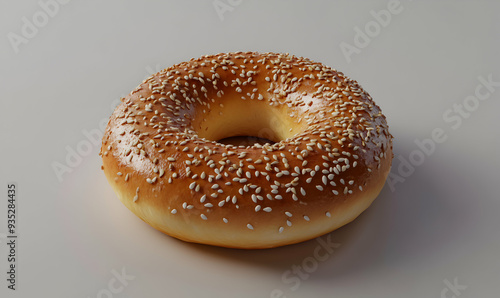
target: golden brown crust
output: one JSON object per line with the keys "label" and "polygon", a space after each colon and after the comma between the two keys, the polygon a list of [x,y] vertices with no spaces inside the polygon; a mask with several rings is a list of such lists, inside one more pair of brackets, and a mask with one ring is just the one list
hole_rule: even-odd
{"label": "golden brown crust", "polygon": [[[112,115],[105,133],[101,150],[105,175],[123,203],[138,216],[157,229],[182,240],[236,248],[267,248],[299,242],[327,233],[351,221],[370,205],[381,190],[390,169],[392,157],[392,137],[389,133],[386,121],[379,108],[357,82],[332,69],[304,58],[283,54],[249,52],[211,55],[175,65],[150,77],[124,99]],[[237,135],[251,135],[271,139],[277,143],[243,147],[221,144],[216,140]]]}

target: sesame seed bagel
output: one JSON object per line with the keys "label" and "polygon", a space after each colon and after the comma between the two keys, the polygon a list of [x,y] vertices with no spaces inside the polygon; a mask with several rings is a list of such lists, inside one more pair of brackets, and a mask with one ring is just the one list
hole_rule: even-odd
{"label": "sesame seed bagel", "polygon": [[[275,247],[304,241],[332,231],[352,221],[370,205],[380,192],[390,170],[392,158],[392,138],[385,118],[380,109],[358,83],[335,70],[305,58],[273,53],[238,52],[205,56],[175,65],[149,77],[125,98],[111,116],[103,138],[101,151],[104,173],[123,204],[144,221],[162,232],[185,241],[228,247],[250,249]],[[240,146],[222,143],[221,139],[235,136],[251,136],[269,139],[269,143]]]}

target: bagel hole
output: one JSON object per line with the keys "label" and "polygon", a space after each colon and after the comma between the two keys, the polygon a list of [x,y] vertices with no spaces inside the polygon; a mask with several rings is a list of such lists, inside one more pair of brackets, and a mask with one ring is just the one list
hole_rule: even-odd
{"label": "bagel hole", "polygon": [[198,114],[193,121],[193,126],[199,137],[225,144],[241,146],[251,146],[255,144],[275,144],[293,136],[302,130],[302,125],[297,122],[298,119],[290,116],[285,109],[271,106],[266,102],[262,101],[257,101],[236,99],[229,97],[224,97],[219,105],[212,106],[210,110],[202,114]]}
{"label": "bagel hole", "polygon": [[236,146],[252,146],[256,144],[264,145],[265,144],[273,144],[277,142],[275,142],[266,138],[264,138],[253,136],[234,136],[230,137],[227,137],[216,141],[219,143]]}

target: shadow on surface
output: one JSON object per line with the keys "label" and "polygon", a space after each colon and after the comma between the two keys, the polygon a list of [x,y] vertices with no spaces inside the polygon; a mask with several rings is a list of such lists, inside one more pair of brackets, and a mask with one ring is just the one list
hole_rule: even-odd
{"label": "shadow on surface", "polygon": [[[340,244],[325,262],[320,262],[316,272],[310,275],[309,281],[335,280],[339,275],[343,278],[353,275],[375,274],[380,270],[393,270],[431,258],[444,250],[450,249],[458,238],[460,232],[457,228],[465,220],[461,206],[455,204],[451,201],[449,192],[438,184],[439,178],[432,174],[432,166],[427,159],[422,166],[416,168],[415,172],[403,182],[395,185],[396,191],[392,192],[387,184],[373,204],[353,222],[329,234],[332,241]],[[313,257],[314,249],[320,244],[314,239],[302,243],[265,250],[242,250],[222,248],[196,244],[182,243],[186,248],[214,257],[243,263],[250,266],[257,266],[276,271],[280,274],[295,265],[301,265],[306,258]],[[407,157],[415,147],[401,148],[394,153]],[[400,162],[395,160],[393,165],[397,166]],[[397,168],[393,168],[392,172],[397,174]]]}

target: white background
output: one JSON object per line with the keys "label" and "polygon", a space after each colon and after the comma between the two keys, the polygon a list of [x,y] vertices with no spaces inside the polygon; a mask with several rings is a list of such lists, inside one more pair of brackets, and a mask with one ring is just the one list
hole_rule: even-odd
{"label": "white background", "polygon": [[[479,91],[490,94],[488,99],[475,102],[472,98],[480,84],[479,77],[500,82],[500,6],[498,1],[402,1],[386,26],[376,25],[371,11],[387,10],[389,1],[231,1],[230,9],[217,11],[212,1],[72,1],[52,7],[49,18],[37,1],[1,1],[0,6],[0,154],[0,237],[6,233],[7,183],[16,182],[18,186],[18,260],[17,291],[7,290],[7,239],[0,239],[0,297],[270,297],[275,289],[288,297],[498,297],[500,274],[499,130],[500,86]],[[173,239],[154,230],[126,209],[115,196],[100,169],[99,146],[91,145],[79,161],[74,159],[69,172],[57,175],[53,168],[57,164],[67,165],[70,152],[90,144],[85,132],[99,130],[99,124],[110,116],[117,99],[127,94],[152,72],[201,55],[239,50],[287,52],[322,62],[359,81],[385,112],[394,138],[395,157],[392,170],[393,190],[388,183],[375,203],[354,222],[330,234],[331,240],[341,245],[326,260],[313,267],[311,259],[318,244],[315,240],[282,248],[258,251],[243,251],[189,244]],[[431,138],[434,129],[443,129],[446,139],[425,156],[414,141]],[[348,58],[341,50],[342,42],[355,47],[356,28],[372,30],[369,37]],[[291,283],[287,271],[304,264],[310,272]],[[114,273],[124,270],[131,278],[124,284],[114,282]],[[465,101],[469,106],[468,115],[461,116],[452,109]],[[402,161],[424,156],[412,172]],[[30,23],[38,16],[36,32],[27,32],[24,16]],[[459,283],[459,296],[449,288],[448,283]],[[18,44],[12,41],[15,35],[26,40]],[[111,294],[109,282],[118,290]]]}

